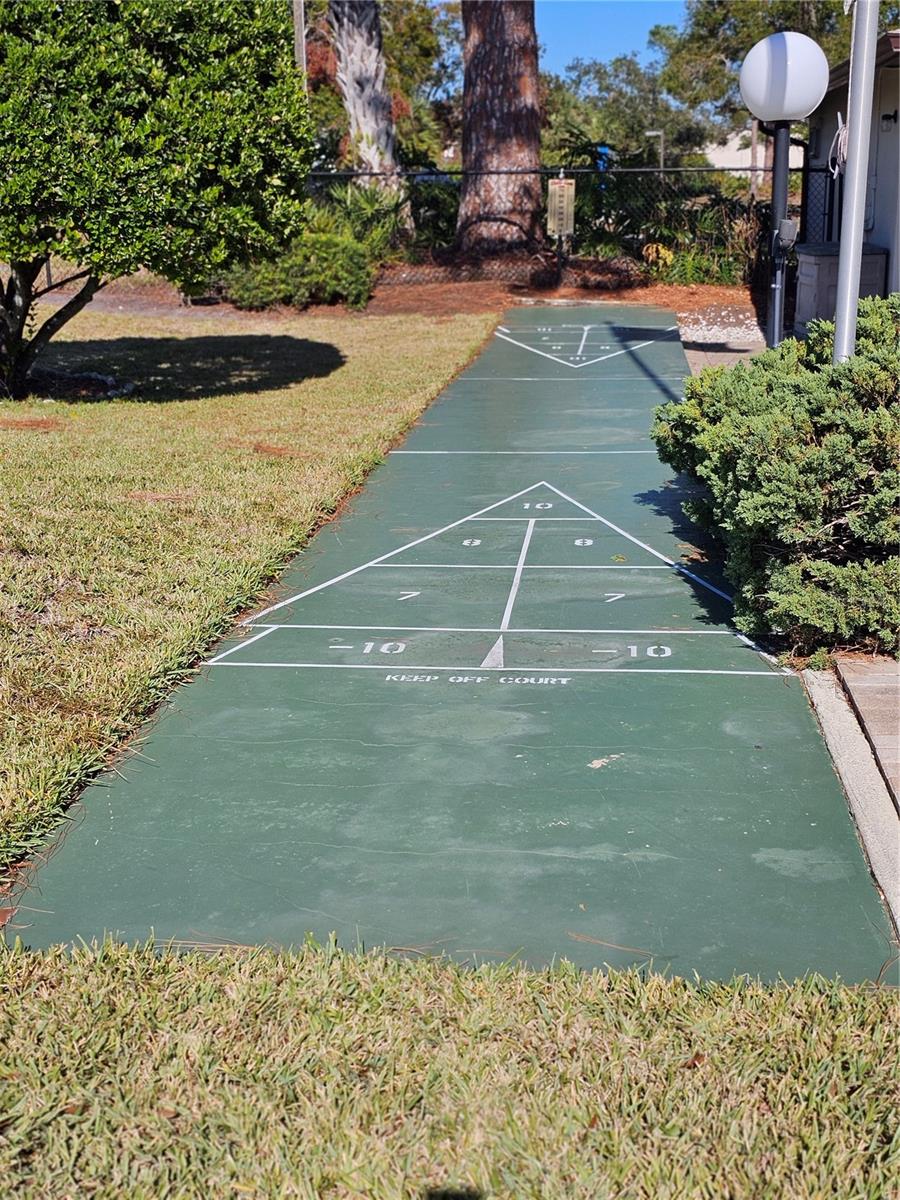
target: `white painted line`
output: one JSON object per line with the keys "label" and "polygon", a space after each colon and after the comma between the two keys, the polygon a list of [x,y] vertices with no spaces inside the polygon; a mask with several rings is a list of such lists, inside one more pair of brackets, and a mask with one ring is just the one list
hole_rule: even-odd
{"label": "white painted line", "polygon": [[578,349],[576,353],[580,356],[583,351],[589,332],[593,326],[584,326],[581,341]]}
{"label": "white painted line", "polygon": [[[585,325],[563,322],[556,325],[528,326],[517,325],[512,332],[532,332],[551,333],[557,330],[566,329],[583,329]],[[617,322],[608,320],[595,322],[589,325],[588,328],[609,331],[612,336],[617,336],[613,331],[621,329],[637,329],[634,325],[623,325]],[[641,328],[642,333],[655,333],[666,332],[677,327],[647,326]],[[511,331],[505,328],[506,333]]]}
{"label": "white painted line", "polygon": [[[649,345],[667,340],[664,338],[652,338],[596,358],[591,359],[584,363],[572,363],[507,336],[495,330],[495,336],[529,351],[576,370],[628,353],[632,353]],[[677,324],[663,331],[668,333],[678,329]]]}
{"label": "white painted line", "polygon": [[521,582],[523,568],[535,525],[535,519],[531,519],[527,527],[516,566],[515,573],[499,629],[504,630],[508,628],[514,604]]}
{"label": "white painted line", "polygon": [[[525,516],[513,518],[511,517],[479,517],[467,518],[473,521],[526,521],[532,519]],[[533,519],[539,521],[549,521],[553,522],[568,521],[579,521],[584,523],[585,517],[573,518],[575,517],[540,517]],[[595,517],[596,520],[604,520],[601,518]]]}
{"label": "white painted line", "polygon": [[515,570],[515,564],[495,564],[427,563],[384,563],[371,568],[372,570],[391,569],[401,570],[406,569],[432,568],[458,570]]}
{"label": "white painted line", "polygon": [[[617,564],[609,565],[561,564],[554,565],[526,564],[523,569],[529,571],[542,570],[559,571],[563,572],[573,570],[613,570],[618,571],[635,570],[669,571],[678,569],[666,566]],[[386,563],[373,566],[372,570],[389,569],[417,569],[422,568],[460,570],[515,570],[515,564],[470,564],[448,563]]]}
{"label": "white painted line", "polygon": [[[676,634],[703,636],[721,636],[734,637],[734,631],[727,629],[674,629],[663,627],[644,629],[605,628],[601,629],[587,628],[540,628],[509,628],[505,632],[509,634],[641,634],[645,635]],[[496,627],[422,627],[409,625],[389,626],[371,624],[359,625],[309,624],[289,623],[275,626],[266,626],[269,629],[330,630],[340,631],[349,630],[363,631],[461,633],[485,633],[496,634],[502,632]]]}
{"label": "white painted line", "polygon": [[787,668],[783,668],[779,667],[778,661],[775,656],[764,651],[754,640],[739,632],[735,632],[735,636],[742,642],[759,654],[765,659],[780,669],[785,674],[792,674],[791,670]]}
{"label": "white painted line", "polygon": [[488,512],[541,486],[538,482],[471,514],[397,548],[331,579],[307,589],[265,609],[242,623],[247,624],[269,613],[277,610],[353,576],[369,567],[376,565],[403,552],[459,526]]}
{"label": "white painted line", "polygon": [[488,652],[480,666],[483,669],[500,668],[504,668],[504,652],[503,635],[501,634]]}
{"label": "white painted line", "polygon": [[641,571],[666,571],[677,570],[677,565],[674,567],[650,565],[631,565],[625,564],[605,565],[577,565],[573,564],[561,565],[544,565],[533,564],[526,566],[525,570],[547,570],[558,571],[581,570]]}
{"label": "white painted line", "polygon": [[[543,384],[551,384],[583,381],[572,377],[551,378],[531,377],[512,377],[490,376],[482,377],[466,374],[460,376],[449,385],[448,389],[455,387],[458,383],[475,381],[480,382],[510,381],[517,382],[537,382]],[[586,378],[608,382],[630,382],[639,387],[646,387],[650,393],[654,390],[651,383],[634,376],[617,376],[602,375]],[[662,375],[653,375],[653,381],[683,381],[690,376],[686,373],[668,376]]]}
{"label": "white painted line", "polygon": [[273,632],[278,626],[269,625],[262,628],[260,632],[251,637],[244,640],[237,645],[210,660],[207,665],[212,665],[217,664],[230,655],[246,647]]}
{"label": "white painted line", "polygon": [[[580,668],[548,666],[522,666],[483,669],[488,670],[501,670],[520,674],[524,672],[554,675],[605,673],[738,676],[749,677],[765,677],[779,680],[783,678],[780,672],[731,669],[673,669],[651,668]],[[205,666],[218,665],[235,668],[241,667],[338,670],[377,670],[388,673],[396,672],[425,671],[469,672],[481,669],[474,666],[454,667],[414,664],[404,664],[400,667],[387,664],[339,664],[296,662],[230,662],[217,663],[207,662]]]}
{"label": "white painted line", "polygon": [[679,564],[628,533],[547,482],[542,480],[542,485],[548,487],[559,495],[618,533],[675,569],[680,573],[727,601],[732,602],[732,597],[727,593],[695,575]]}
{"label": "white painted line", "polygon": [[593,456],[616,455],[635,455],[656,454],[656,450],[618,450],[564,451],[550,450],[546,451],[516,450],[493,451],[473,450],[396,450],[391,452],[391,456],[399,455],[440,456],[457,455],[474,456]]}

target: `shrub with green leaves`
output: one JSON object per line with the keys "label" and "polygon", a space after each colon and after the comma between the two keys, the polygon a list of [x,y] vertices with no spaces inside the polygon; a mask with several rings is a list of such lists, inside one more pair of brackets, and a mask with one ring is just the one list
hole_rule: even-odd
{"label": "shrub with green leaves", "polygon": [[238,308],[261,309],[280,303],[302,309],[312,303],[328,304],[342,302],[353,308],[365,307],[373,289],[376,269],[366,248],[352,238],[338,234],[309,232],[298,238],[278,260],[254,263],[233,269],[225,278],[224,285],[227,295]]}
{"label": "shrub with green leaves", "polygon": [[861,300],[856,353],[849,361],[832,367],[833,324],[812,322],[807,343],[791,340],[731,369],[713,368],[687,381],[685,399],[658,407],[653,434],[663,460],[706,485],[705,498],[685,504],[685,511],[722,541],[726,573],[735,587],[735,623],[747,633],[779,633],[796,650],[809,651],[822,646],[857,646],[897,653],[900,648],[900,340],[900,293],[885,299]]}
{"label": "shrub with green leaves", "polygon": [[[267,255],[303,230],[305,212],[302,188],[312,153],[312,136],[303,81],[294,65],[289,5],[239,0],[87,0],[0,0],[0,262],[9,264],[0,285],[0,392],[22,397],[33,362],[48,340],[110,280],[144,267],[189,291],[202,287],[210,276],[246,255]],[[41,285],[42,273],[52,254],[76,265],[70,279],[81,287],[40,324],[35,324],[35,302],[65,280]]]}

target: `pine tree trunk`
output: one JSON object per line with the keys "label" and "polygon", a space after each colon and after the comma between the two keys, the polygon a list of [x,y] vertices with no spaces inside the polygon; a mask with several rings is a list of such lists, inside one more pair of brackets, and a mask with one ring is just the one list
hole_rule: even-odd
{"label": "pine tree trunk", "polygon": [[[485,254],[533,244],[541,239],[540,217],[542,206],[541,176],[533,171],[540,166],[540,111],[538,77],[538,55],[533,0],[463,0],[464,68],[462,159],[464,174],[456,237],[461,250]],[[494,175],[483,172],[514,169],[521,174]]]}
{"label": "pine tree trunk", "polygon": [[[363,170],[384,173],[370,182],[400,195],[404,191],[396,154],[396,135],[392,111],[392,99],[386,87],[380,15],[377,0],[329,0],[329,18],[337,62],[336,77],[348,114],[353,148]],[[408,205],[403,206],[406,223],[412,228]]]}

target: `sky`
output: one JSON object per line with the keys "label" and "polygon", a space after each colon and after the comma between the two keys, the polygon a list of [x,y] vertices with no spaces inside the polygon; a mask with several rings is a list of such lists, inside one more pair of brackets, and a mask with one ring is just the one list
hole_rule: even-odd
{"label": "sky", "polygon": [[608,60],[621,54],[636,52],[643,63],[653,56],[647,51],[647,37],[650,29],[657,24],[681,25],[685,8],[683,0],[536,0],[535,11],[537,33],[542,52],[540,64],[542,70],[560,74],[574,58]]}

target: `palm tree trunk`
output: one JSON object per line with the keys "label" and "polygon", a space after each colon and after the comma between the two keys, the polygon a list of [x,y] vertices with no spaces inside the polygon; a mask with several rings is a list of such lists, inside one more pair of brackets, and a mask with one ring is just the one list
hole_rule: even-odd
{"label": "palm tree trunk", "polygon": [[[392,99],[386,87],[380,15],[377,0],[329,0],[329,16],[337,62],[336,78],[348,113],[353,150],[364,170],[378,173],[371,183],[399,194],[404,193],[396,151],[396,134],[392,111]],[[411,228],[411,218],[408,205],[403,205],[406,224]]]}

